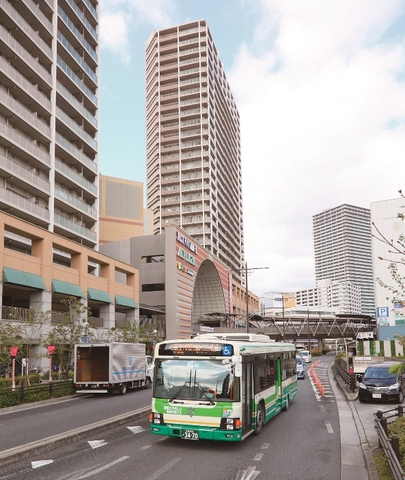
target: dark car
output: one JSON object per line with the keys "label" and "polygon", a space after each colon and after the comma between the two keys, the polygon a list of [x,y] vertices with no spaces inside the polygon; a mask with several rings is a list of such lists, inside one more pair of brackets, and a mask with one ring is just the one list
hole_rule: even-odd
{"label": "dark car", "polygon": [[359,379],[359,392],[358,397],[360,402],[375,401],[394,401],[403,404],[405,392],[405,375],[403,371],[395,373],[390,371],[391,367],[400,363],[401,362],[385,362],[376,364],[369,365],[364,373]]}

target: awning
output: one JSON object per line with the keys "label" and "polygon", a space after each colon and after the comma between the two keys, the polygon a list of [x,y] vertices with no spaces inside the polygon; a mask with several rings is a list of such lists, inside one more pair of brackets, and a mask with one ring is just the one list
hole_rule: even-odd
{"label": "awning", "polygon": [[58,280],[52,280],[52,290],[54,293],[58,293],[65,294],[71,296],[79,297],[83,298],[84,296],[80,286],[75,284]]}
{"label": "awning", "polygon": [[134,299],[132,298],[120,295],[115,295],[115,304],[122,306],[133,308],[138,308],[138,306]]}
{"label": "awning", "polygon": [[45,284],[42,277],[38,275],[4,267],[3,270],[3,283],[10,283],[24,286],[38,289],[45,290]]}
{"label": "awning", "polygon": [[107,303],[112,303],[112,300],[108,292],[91,288],[88,288],[88,299],[102,302]]}

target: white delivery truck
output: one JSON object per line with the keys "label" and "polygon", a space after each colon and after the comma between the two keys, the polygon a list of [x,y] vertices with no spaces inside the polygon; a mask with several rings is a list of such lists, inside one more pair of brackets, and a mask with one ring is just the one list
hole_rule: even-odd
{"label": "white delivery truck", "polygon": [[151,357],[145,355],[145,344],[116,342],[111,343],[83,344],[76,344],[74,347],[74,384],[76,393],[115,393],[125,394],[128,388],[133,388],[137,387],[150,388],[153,376],[153,365],[151,365]]}

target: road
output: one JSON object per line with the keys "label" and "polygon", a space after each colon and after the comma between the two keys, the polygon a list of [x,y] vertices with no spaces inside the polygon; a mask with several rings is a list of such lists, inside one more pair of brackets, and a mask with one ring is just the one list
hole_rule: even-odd
{"label": "road", "polygon": [[[158,480],[203,480],[208,479],[225,480],[282,479],[340,480],[340,435],[339,416],[333,391],[328,384],[327,372],[331,359],[323,357],[317,368],[318,377],[325,379],[325,396],[321,397],[313,386],[309,378],[300,381],[298,394],[287,412],[280,413],[265,426],[260,436],[250,436],[243,443],[231,444],[223,442],[191,441],[155,436],[149,433],[149,425],[146,418],[107,431],[44,453],[33,455],[25,460],[1,468],[0,479],[30,479],[78,480],[84,478],[110,479],[114,476],[121,479]],[[135,392],[122,397],[84,398],[66,403],[57,414],[58,407],[49,415],[46,407],[25,413],[21,424],[31,436],[36,436],[31,431],[33,425],[47,429],[47,423],[62,423],[65,427],[73,428],[71,421],[76,424],[84,417],[76,411],[83,407],[89,415],[92,410],[98,410],[94,414],[99,416],[125,409],[124,404],[140,407],[142,402],[149,401],[151,391]],[[17,421],[19,416],[0,415],[0,424],[7,417]],[[49,425],[50,431],[54,431],[57,426]],[[10,431],[10,426],[7,419],[5,427]]]}

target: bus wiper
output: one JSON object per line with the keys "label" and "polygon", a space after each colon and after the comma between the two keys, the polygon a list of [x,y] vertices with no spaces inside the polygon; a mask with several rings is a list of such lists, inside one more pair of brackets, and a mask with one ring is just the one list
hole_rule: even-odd
{"label": "bus wiper", "polygon": [[191,386],[189,381],[187,381],[177,389],[173,395],[169,400],[169,402],[172,402],[178,395],[184,387]]}

